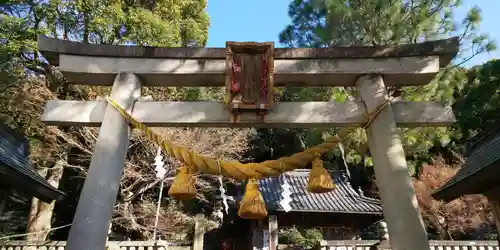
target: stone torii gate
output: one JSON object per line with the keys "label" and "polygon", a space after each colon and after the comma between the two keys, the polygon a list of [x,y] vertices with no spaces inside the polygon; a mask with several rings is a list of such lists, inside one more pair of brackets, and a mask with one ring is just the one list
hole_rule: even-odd
{"label": "stone torii gate", "polygon": [[[275,48],[273,43],[228,43],[226,48],[164,48],[86,44],[66,41],[39,36],[38,48],[52,65],[58,65],[69,82],[75,84],[112,86],[111,97],[141,122],[152,127],[310,127],[363,126],[368,120],[366,115],[388,100],[387,86],[403,87],[427,84],[457,54],[459,40],[455,38],[410,45],[319,48]],[[69,235],[67,250],[89,250],[104,249],[110,221],[115,203],[129,141],[129,126],[116,109],[101,100],[76,101],[60,100],[51,100],[46,105],[42,119],[47,125],[68,126],[100,126],[100,132],[93,153],[89,170]],[[385,106],[367,129],[369,147],[375,167],[375,173],[393,250],[419,250],[430,248],[408,171],[399,133],[396,127],[447,126],[456,121],[451,108],[432,102],[415,103],[398,101]],[[258,92],[253,78],[249,80],[240,79],[240,96],[232,94],[229,103],[215,102],[168,102],[140,101],[141,86],[226,86],[228,91],[234,91],[231,76],[236,78],[235,66],[239,66],[240,71],[258,72],[266,68],[264,99],[253,95]],[[356,87],[362,100],[357,102],[272,102],[272,86],[298,86],[302,87],[325,86]],[[258,115],[248,111],[255,110]],[[237,115],[229,111],[237,111]]]}

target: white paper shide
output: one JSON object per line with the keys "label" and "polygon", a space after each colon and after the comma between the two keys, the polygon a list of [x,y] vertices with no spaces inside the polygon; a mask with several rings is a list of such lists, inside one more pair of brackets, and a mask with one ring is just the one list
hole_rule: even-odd
{"label": "white paper shide", "polygon": [[283,183],[281,186],[281,191],[282,189],[281,195],[281,199],[279,203],[285,212],[288,212],[292,210],[292,208],[290,204],[292,202],[291,195],[292,193],[290,189],[292,187],[287,183],[286,173],[285,173],[281,175],[281,176]]}

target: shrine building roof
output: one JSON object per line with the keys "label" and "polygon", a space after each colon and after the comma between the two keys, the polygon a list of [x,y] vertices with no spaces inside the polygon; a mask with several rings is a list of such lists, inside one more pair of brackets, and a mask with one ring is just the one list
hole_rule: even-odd
{"label": "shrine building roof", "polygon": [[469,194],[481,194],[496,186],[500,185],[498,178],[500,174],[500,125],[475,137],[469,144],[466,161],[460,170],[449,180],[435,192],[432,196],[437,199],[448,201],[453,200],[461,196]]}
{"label": "shrine building roof", "polygon": [[259,181],[260,190],[266,203],[266,206],[269,211],[284,211],[279,203],[281,199],[282,185],[285,178],[290,186],[292,202],[290,204],[292,211],[299,212],[317,212],[340,213],[369,214],[382,214],[382,208],[380,200],[367,197],[357,192],[351,185],[344,171],[332,171],[331,175],[337,188],[328,193],[316,194],[308,192],[307,187],[309,172],[308,168],[285,173],[280,177],[265,178]]}
{"label": "shrine building roof", "polygon": [[23,135],[12,130],[6,125],[2,123],[0,126],[0,180],[2,187],[11,188],[35,197],[45,202],[50,202],[53,200],[59,200],[63,198],[65,194],[61,191],[54,187],[35,171],[29,159],[29,143]]}

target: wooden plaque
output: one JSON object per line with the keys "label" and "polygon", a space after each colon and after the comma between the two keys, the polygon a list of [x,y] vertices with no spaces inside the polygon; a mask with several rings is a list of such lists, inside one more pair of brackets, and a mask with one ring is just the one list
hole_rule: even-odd
{"label": "wooden plaque", "polygon": [[259,43],[253,42],[226,42],[226,75],[225,82],[227,94],[227,102],[229,110],[267,110],[272,108],[273,104],[273,83],[274,61],[274,42]]}

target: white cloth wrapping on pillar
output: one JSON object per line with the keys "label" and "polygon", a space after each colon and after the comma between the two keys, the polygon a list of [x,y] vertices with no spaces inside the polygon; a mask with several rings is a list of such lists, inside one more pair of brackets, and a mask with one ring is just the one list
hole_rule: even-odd
{"label": "white cloth wrapping on pillar", "polygon": [[343,144],[340,142],[338,145],[338,147],[341,153],[341,157],[343,161],[344,165],[344,167],[348,176],[349,180],[351,177],[351,176],[348,165],[346,159],[345,149]]}

